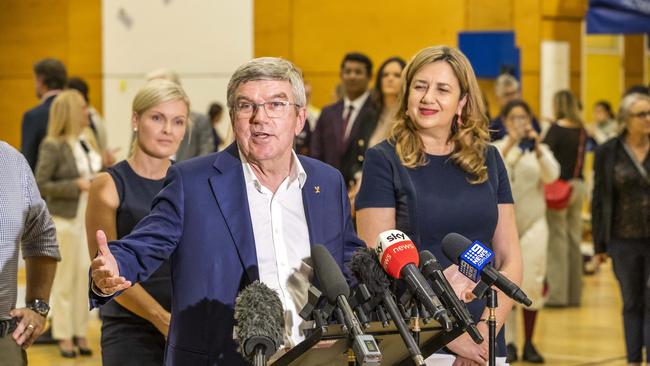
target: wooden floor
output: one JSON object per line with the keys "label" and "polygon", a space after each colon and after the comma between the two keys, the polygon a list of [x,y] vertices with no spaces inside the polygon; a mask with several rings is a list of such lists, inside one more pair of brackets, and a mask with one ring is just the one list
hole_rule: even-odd
{"label": "wooden floor", "polygon": [[[626,365],[620,310],[621,305],[619,291],[611,270],[611,266],[606,263],[598,274],[584,278],[583,304],[580,308],[560,309],[545,309],[540,312],[535,340],[539,351],[546,357],[546,365],[559,366],[621,366]],[[47,366],[102,365],[99,353],[99,321],[94,317],[89,326],[89,340],[95,353],[92,357],[81,357],[71,360],[60,358],[56,346],[33,346],[28,350],[29,366]],[[514,365],[526,366],[530,364],[519,362]]]}

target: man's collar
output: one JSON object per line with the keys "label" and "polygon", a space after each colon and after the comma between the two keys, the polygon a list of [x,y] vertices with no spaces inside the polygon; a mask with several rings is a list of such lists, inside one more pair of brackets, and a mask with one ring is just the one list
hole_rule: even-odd
{"label": "man's collar", "polygon": [[58,94],[62,92],[64,90],[58,89],[54,89],[56,90],[50,90],[45,93],[41,96],[40,102],[42,103],[46,101],[49,98]]}
{"label": "man's collar", "polygon": [[[299,186],[302,190],[307,178],[307,174],[299,160],[297,154],[292,150],[292,161],[290,170],[289,175],[289,184],[293,183],[298,178]],[[260,181],[254,172],[250,164],[239,148],[238,150],[239,156],[243,166],[244,175],[246,183],[253,182],[257,190],[261,192],[262,190],[262,185]]]}
{"label": "man's collar", "polygon": [[344,105],[346,109],[351,105],[353,106],[356,111],[360,110],[363,105],[369,97],[370,93],[371,92],[367,91],[360,96],[354,100],[351,100],[347,97],[348,96],[344,97]]}

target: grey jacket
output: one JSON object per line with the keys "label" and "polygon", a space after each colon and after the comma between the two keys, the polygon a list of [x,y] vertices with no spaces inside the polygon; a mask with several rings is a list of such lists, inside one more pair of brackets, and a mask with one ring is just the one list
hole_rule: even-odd
{"label": "grey jacket", "polygon": [[35,172],[35,176],[38,187],[41,193],[44,197],[48,208],[51,214],[67,218],[74,218],[77,212],[77,209],[80,191],[76,181],[80,177],[73,152],[69,145],[64,141],[55,140],[46,138],[41,144],[39,150],[39,157]]}
{"label": "grey jacket", "polygon": [[176,161],[183,161],[194,157],[201,156],[214,152],[214,144],[212,132],[212,127],[209,120],[205,115],[192,111],[190,114],[190,118],[192,122],[191,132],[187,130],[176,154]]}

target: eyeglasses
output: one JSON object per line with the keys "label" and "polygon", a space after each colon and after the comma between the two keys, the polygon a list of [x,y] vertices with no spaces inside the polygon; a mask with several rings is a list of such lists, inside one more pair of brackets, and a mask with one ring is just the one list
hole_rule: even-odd
{"label": "eyeglasses", "polygon": [[284,117],[289,109],[289,106],[292,105],[296,107],[301,107],[300,105],[286,101],[269,101],[263,103],[241,102],[237,103],[236,107],[236,111],[238,116],[243,118],[247,118],[251,117],[257,113],[259,107],[263,107],[266,113],[269,118],[280,118]]}
{"label": "eyeglasses", "polygon": [[643,111],[635,113],[631,113],[630,116],[633,117],[639,118],[641,119],[650,117],[650,110],[645,110],[647,111]]}

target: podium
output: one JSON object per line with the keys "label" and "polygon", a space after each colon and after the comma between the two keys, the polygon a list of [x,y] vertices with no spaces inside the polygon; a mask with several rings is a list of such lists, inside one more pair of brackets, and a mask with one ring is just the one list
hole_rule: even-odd
{"label": "podium", "polygon": [[[297,345],[269,364],[275,366],[292,366],[305,365],[314,366],[337,365],[348,365],[349,360],[348,351],[350,347],[350,341],[348,335],[340,324],[322,324],[319,320],[304,323],[308,334],[304,341]],[[392,322],[385,328],[381,322],[371,322],[364,332],[375,337],[382,354],[382,365],[412,366],[414,363],[398,331]],[[419,343],[422,354],[425,359],[465,332],[464,329],[456,326],[446,333],[437,322],[432,321],[427,324],[420,323]]]}

